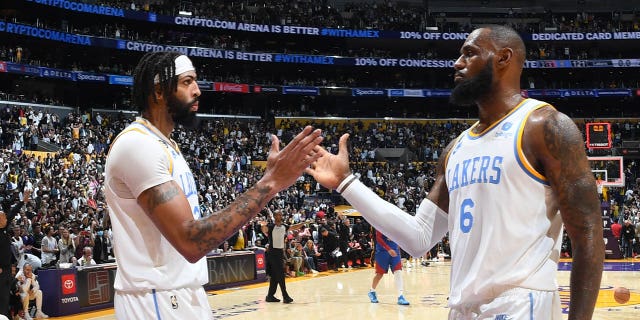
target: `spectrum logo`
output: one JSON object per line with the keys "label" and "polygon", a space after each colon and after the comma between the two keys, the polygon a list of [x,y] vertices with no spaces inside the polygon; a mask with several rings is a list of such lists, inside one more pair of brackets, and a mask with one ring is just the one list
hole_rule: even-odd
{"label": "spectrum logo", "polygon": [[359,89],[357,88],[352,90],[353,97],[354,96],[384,96],[386,95],[386,91],[382,89]]}

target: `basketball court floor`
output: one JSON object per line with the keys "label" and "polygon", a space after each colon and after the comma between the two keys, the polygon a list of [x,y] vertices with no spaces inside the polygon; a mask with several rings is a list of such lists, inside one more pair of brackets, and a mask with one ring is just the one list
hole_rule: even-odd
{"label": "basketball court floor", "polygon": [[[216,319],[242,320],[313,319],[446,319],[448,314],[447,303],[450,262],[432,262],[427,268],[419,265],[404,269],[405,298],[412,304],[408,306],[400,306],[396,304],[398,294],[391,274],[384,275],[377,289],[379,304],[371,304],[367,296],[373,274],[373,268],[355,269],[346,269],[336,272],[332,271],[292,278],[287,278],[287,288],[294,300],[293,304],[268,303],[264,301],[268,283],[263,283],[211,292],[209,299]],[[606,261],[598,302],[593,319],[600,320],[640,320],[640,259]],[[559,265],[558,279],[564,314],[566,320],[569,297],[569,271],[571,267],[571,260],[563,260]],[[79,320],[115,320],[113,308],[105,310],[52,319]],[[623,286],[631,289],[631,299],[626,304],[618,304],[613,297],[613,288]],[[279,290],[276,296],[281,298]]]}

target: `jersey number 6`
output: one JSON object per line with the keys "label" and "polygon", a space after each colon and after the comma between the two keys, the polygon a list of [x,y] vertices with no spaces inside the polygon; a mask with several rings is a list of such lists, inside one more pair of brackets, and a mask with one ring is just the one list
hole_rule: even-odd
{"label": "jersey number 6", "polygon": [[474,207],[474,202],[470,199],[468,198],[463,200],[460,211],[460,228],[463,233],[469,233],[472,227],[473,223],[473,216],[469,210]]}

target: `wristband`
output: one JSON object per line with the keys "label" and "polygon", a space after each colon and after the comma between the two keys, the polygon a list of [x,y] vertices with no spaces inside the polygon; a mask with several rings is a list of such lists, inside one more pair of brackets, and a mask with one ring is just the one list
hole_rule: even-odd
{"label": "wristband", "polygon": [[351,174],[349,176],[342,181],[339,185],[336,190],[339,194],[340,193],[344,192],[349,185],[355,180],[358,178],[355,175]]}

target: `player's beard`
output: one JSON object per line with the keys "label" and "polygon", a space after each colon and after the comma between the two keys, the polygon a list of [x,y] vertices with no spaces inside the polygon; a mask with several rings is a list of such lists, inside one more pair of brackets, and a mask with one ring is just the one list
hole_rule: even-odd
{"label": "player's beard", "polygon": [[492,88],[493,74],[492,63],[487,62],[481,71],[475,76],[471,78],[459,81],[452,91],[449,102],[455,105],[462,106],[475,105],[476,101],[488,94],[489,94]]}
{"label": "player's beard", "polygon": [[173,119],[174,123],[179,124],[187,128],[194,128],[198,125],[198,120],[196,116],[196,112],[191,111],[191,107],[198,101],[197,97],[192,100],[188,102],[182,102],[174,95],[170,95],[167,102],[169,112]]}

